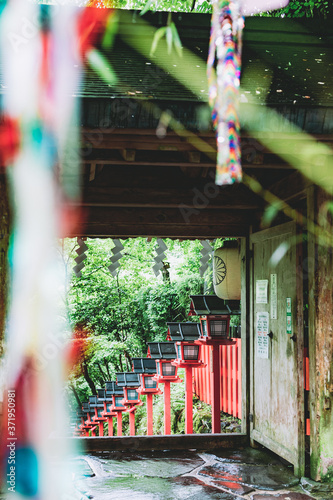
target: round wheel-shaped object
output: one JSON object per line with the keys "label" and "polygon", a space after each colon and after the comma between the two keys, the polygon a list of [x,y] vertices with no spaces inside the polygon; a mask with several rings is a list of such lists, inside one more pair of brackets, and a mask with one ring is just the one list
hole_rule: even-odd
{"label": "round wheel-shaped object", "polygon": [[241,262],[239,248],[229,248],[222,247],[214,251],[213,270],[213,281],[215,294],[219,297],[226,300],[240,300],[241,296]]}

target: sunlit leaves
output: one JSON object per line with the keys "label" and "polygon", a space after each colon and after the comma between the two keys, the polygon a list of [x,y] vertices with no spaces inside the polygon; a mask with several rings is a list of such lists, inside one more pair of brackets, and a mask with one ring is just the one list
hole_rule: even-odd
{"label": "sunlit leaves", "polygon": [[173,46],[174,47],[179,57],[183,56],[182,55],[182,45],[175,23],[171,19],[171,14],[169,14],[168,19],[167,25],[160,28],[155,32],[152,44],[151,49],[150,55],[153,56],[156,52],[159,41],[165,36],[166,40],[167,50],[168,54],[171,54]]}

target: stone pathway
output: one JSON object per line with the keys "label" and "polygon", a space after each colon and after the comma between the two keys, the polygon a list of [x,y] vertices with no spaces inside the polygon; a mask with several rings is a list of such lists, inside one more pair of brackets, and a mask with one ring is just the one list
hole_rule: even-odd
{"label": "stone pathway", "polygon": [[216,455],[194,451],[182,452],[171,451],[143,453],[111,452],[80,456],[75,460],[76,466],[74,485],[77,498],[84,500],[90,498],[98,500],[238,500],[332,500],[333,492],[311,494],[303,489],[299,480],[292,474],[292,468],[285,465],[274,454],[249,448],[241,451],[224,450]]}

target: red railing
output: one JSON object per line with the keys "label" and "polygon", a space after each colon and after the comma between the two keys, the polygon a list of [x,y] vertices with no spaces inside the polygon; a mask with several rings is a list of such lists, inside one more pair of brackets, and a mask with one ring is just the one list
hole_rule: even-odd
{"label": "red railing", "polygon": [[309,359],[308,348],[304,348],[304,384],[305,394],[307,397],[306,401],[307,401],[305,412],[306,412],[305,423],[306,421],[306,435],[310,437],[310,422],[308,406],[308,399],[310,388],[309,364]]}
{"label": "red railing", "polygon": [[[221,411],[241,419],[241,339],[233,339],[236,341],[234,345],[224,346],[220,346],[221,387]],[[211,347],[203,344],[201,352],[201,359],[205,362],[207,367],[193,370],[194,380],[194,392],[200,399],[208,404],[211,404],[211,364],[210,355]]]}

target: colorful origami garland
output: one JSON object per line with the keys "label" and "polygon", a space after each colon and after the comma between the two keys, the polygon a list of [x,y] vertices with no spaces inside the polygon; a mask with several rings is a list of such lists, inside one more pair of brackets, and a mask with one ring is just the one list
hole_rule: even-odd
{"label": "colorful origami garland", "polygon": [[207,71],[209,87],[209,101],[212,111],[212,118],[217,140],[217,153],[216,184],[221,185],[242,181],[240,141],[239,135],[240,127],[238,113],[238,103],[240,79],[242,36],[242,31],[244,24],[239,0],[213,0],[213,8],[209,52],[207,64]]}

